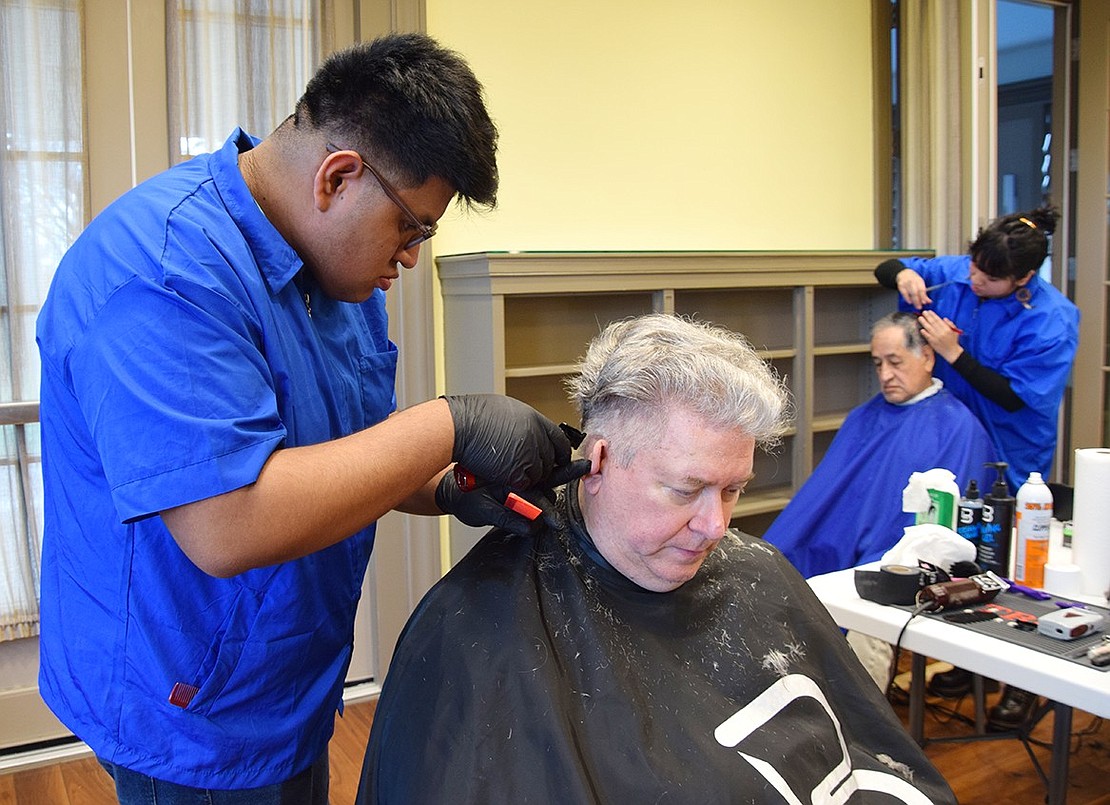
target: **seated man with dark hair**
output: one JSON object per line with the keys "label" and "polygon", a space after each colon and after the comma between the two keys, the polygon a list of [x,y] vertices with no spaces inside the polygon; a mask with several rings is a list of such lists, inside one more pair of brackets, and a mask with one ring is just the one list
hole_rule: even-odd
{"label": "seated man with dark hair", "polygon": [[752,475],[754,449],[773,445],[784,432],[788,398],[782,384],[741,336],[661,313],[612,324],[593,341],[571,388],[588,434],[580,450],[591,463],[590,475],[568,485],[557,502],[562,523],[522,538],[494,529],[424,597],[402,633],[374,717],[358,800],[362,803],[498,803],[737,802],[954,803],[954,796],[857,661],[837,627],[798,572],[766,542],[728,529],[734,506]]}
{"label": "seated man with dark hair", "polygon": [[953,473],[962,491],[973,477],[986,490],[992,475],[983,465],[995,458],[989,435],[969,409],[931,376],[936,356],[923,338],[916,315],[897,311],[874,322],[871,332],[871,353],[881,392],[849,413],[818,466],[765,533],[764,539],[778,547],[806,578],[875,561],[900,540],[906,527],[914,524],[915,514],[902,511],[902,492],[913,473],[941,467]]}

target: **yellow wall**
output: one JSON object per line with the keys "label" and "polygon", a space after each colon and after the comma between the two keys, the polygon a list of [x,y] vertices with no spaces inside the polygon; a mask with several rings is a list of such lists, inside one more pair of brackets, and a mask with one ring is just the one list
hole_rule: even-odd
{"label": "yellow wall", "polygon": [[730,0],[427,0],[427,31],[466,57],[487,89],[489,106],[501,132],[499,164],[502,178],[498,209],[482,216],[449,210],[435,241],[436,254],[494,250],[850,249],[873,247],[872,130],[870,0],[792,0],[788,3]]}

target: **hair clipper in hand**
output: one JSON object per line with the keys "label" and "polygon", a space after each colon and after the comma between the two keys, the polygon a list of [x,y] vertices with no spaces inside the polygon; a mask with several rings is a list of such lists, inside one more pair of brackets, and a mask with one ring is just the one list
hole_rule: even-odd
{"label": "hair clipper in hand", "polygon": [[[529,520],[536,520],[542,513],[541,509],[514,492],[509,492],[503,505],[509,509]],[[457,463],[453,469],[454,479],[460,490],[467,493],[487,485],[470,471]],[[572,449],[577,449],[585,438],[586,434],[566,423],[560,423],[559,427],[567,437],[571,444]]]}

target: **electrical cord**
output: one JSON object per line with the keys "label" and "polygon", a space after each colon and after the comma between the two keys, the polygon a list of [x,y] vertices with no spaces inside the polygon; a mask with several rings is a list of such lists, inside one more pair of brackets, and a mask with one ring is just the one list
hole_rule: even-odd
{"label": "electrical cord", "polygon": [[[1074,741],[1074,746],[1069,747],[1069,754],[1076,754],[1082,747],[1084,742],[1084,738],[1097,734],[1101,729],[1103,719],[1098,716],[1092,716],[1092,720],[1088,726],[1082,729],[1074,730],[1070,733],[1069,738]],[[1035,738],[1030,735],[1026,735],[1025,739],[1030,743],[1039,747],[1051,750],[1054,747],[1052,742]]]}
{"label": "electrical cord", "polygon": [[912,611],[900,630],[893,648],[893,654],[888,675],[888,680],[885,690],[887,696],[890,696],[894,687],[894,681],[897,675],[900,658],[901,649],[901,645],[906,629],[913,619],[924,612],[935,608],[935,602],[930,600],[920,604]]}
{"label": "electrical cord", "polygon": [[[925,701],[925,710],[937,725],[946,725],[954,721],[971,727],[975,727],[975,720],[959,712],[959,708],[968,694],[964,694],[950,707],[938,702]],[[916,617],[929,609],[929,605],[923,605],[912,611],[900,631],[895,645],[887,691],[888,698],[897,693],[904,693],[893,684],[897,674],[902,639],[909,623]],[[1090,723],[1085,727],[1073,730],[1070,734],[1070,738],[1074,745],[1069,747],[1069,754],[1077,754],[1084,745],[1084,739],[1098,734],[1102,728],[1103,717],[1092,715]],[[1051,750],[1053,746],[1052,742],[1036,738],[1027,733],[1021,736],[1021,740],[1038,747]]]}
{"label": "electrical cord", "polygon": [[944,726],[954,721],[969,726],[975,727],[975,720],[959,712],[959,708],[968,694],[963,694],[955,703],[952,707],[947,707],[939,703],[926,701],[925,707],[927,712],[931,715],[935,723]]}
{"label": "electrical cord", "polygon": [[1103,718],[1098,716],[1093,716],[1090,724],[1084,729],[1078,730],[1072,733],[1071,737],[1076,739],[1076,744],[1072,752],[1078,752],[1082,747],[1084,742],[1083,738],[1098,734],[1101,731]]}
{"label": "electrical cord", "polygon": [[[889,700],[896,692],[903,693],[893,685],[897,676],[902,648],[901,644],[909,624],[917,617],[925,612],[939,609],[936,601],[931,599],[921,602],[919,596],[918,604],[910,613],[900,630],[893,648],[892,657],[888,674],[888,681],[885,688],[885,695]],[[936,703],[926,703],[926,709],[938,724],[946,724],[954,720],[973,726],[975,722],[957,711],[965,695],[958,699],[954,708],[945,708]],[[1098,733],[1101,729],[1103,718],[1094,715],[1091,722],[1086,728],[1071,731],[1070,737],[1075,743],[1074,747],[1069,747],[1069,754],[1076,754],[1082,746],[1085,738]],[[1021,739],[1026,745],[1031,744],[1050,749],[1052,744],[1032,737],[1028,734],[1021,734]],[[948,717],[942,722],[938,714]]]}

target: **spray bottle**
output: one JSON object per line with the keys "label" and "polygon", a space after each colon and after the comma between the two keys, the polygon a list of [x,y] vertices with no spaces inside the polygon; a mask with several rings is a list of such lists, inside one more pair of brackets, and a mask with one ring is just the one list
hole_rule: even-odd
{"label": "spray bottle", "polygon": [[1020,488],[1016,498],[1014,552],[1014,580],[1020,584],[1040,589],[1044,587],[1044,568],[1048,558],[1050,530],[1053,513],[1053,495],[1038,472],[1031,472],[1027,480]]}
{"label": "spray bottle", "polygon": [[984,466],[996,468],[997,476],[989,493],[983,496],[982,520],[979,543],[977,547],[977,563],[984,572],[989,571],[1004,577],[1009,576],[1010,555],[1015,505],[1015,498],[1010,496],[1004,473],[1009,464],[1003,462],[988,462]]}
{"label": "spray bottle", "polygon": [[982,522],[983,502],[980,497],[977,480],[973,478],[968,483],[964,496],[960,498],[957,513],[957,524],[956,531],[975,545],[978,552]]}

